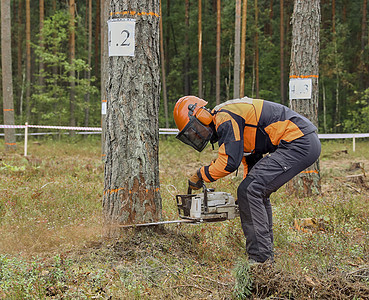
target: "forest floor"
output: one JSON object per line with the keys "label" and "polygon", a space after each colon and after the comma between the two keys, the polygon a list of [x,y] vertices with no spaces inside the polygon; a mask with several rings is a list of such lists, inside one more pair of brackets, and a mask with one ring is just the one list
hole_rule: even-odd
{"label": "forest floor", "polygon": [[[248,266],[245,251],[245,242],[239,219],[211,224],[174,224],[148,230],[128,229],[122,230],[120,237],[115,239],[105,237],[101,216],[104,178],[99,139],[92,137],[85,139],[36,139],[30,141],[28,158],[23,157],[22,143],[14,153],[5,153],[3,140],[0,141],[0,299],[243,299],[248,297],[254,299],[369,299],[369,174],[369,141],[356,142],[356,152],[352,152],[351,141],[324,141],[320,162],[322,194],[306,198],[290,194],[284,186],[272,196],[276,258],[273,265]],[[170,137],[160,139],[160,178],[164,220],[178,219],[174,195],[186,192],[187,177],[202,164],[209,163],[217,154],[209,148],[199,154]],[[231,175],[210,185],[220,191],[235,192],[242,178],[242,171],[237,175]]]}

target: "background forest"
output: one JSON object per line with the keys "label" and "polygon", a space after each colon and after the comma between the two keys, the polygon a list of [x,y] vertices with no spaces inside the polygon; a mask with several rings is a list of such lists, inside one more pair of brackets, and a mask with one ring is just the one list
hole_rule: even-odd
{"label": "background forest", "polygon": [[[101,126],[101,15],[101,1],[76,1],[75,10],[70,9],[70,1],[42,0],[38,1],[22,0],[12,0],[11,5],[11,16],[12,58],[15,122],[19,124],[58,125]],[[332,132],[369,132],[369,40],[367,0],[348,1],[344,0],[321,0],[319,99],[319,129],[321,133]],[[201,0],[202,18],[202,74],[199,74],[198,31],[199,2],[192,0],[163,0],[162,11],[164,60],[169,117],[169,126],[174,127],[171,112],[177,99],[185,94],[201,95],[213,107],[216,103],[216,60],[217,0]],[[288,105],[288,87],[291,31],[292,0],[256,0],[247,2],[247,14],[244,87],[244,94],[250,97],[258,97]],[[220,102],[233,98],[234,41],[235,37],[235,1],[221,1],[221,12]],[[160,127],[166,127],[164,105],[160,107]],[[199,91],[199,75],[203,78]],[[0,123],[5,124],[1,114]],[[2,111],[3,100],[0,105]]]}

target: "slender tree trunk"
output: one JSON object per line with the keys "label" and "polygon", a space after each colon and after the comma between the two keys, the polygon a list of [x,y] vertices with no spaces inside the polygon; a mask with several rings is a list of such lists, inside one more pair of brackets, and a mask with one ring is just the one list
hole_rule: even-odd
{"label": "slender tree trunk", "polygon": [[[320,0],[303,1],[295,0],[294,9],[292,20],[292,44],[291,51],[290,74],[291,79],[307,78],[312,80],[312,99],[290,99],[290,108],[308,118],[318,127],[318,93],[319,57],[319,40],[320,18]],[[294,178],[288,185],[290,189],[296,192],[301,192],[305,195],[312,195],[320,192],[319,159],[317,162]]]}
{"label": "slender tree trunk", "polygon": [[220,71],[221,53],[221,0],[217,0],[217,26],[216,47],[216,105],[220,104],[220,90],[221,86],[220,79],[221,75]]}
{"label": "slender tree trunk", "polygon": [[[44,43],[42,33],[43,28],[44,24],[44,0],[39,0],[39,18],[40,36],[40,40],[39,42],[41,47],[45,46],[44,45]],[[44,84],[44,78],[42,72],[43,74],[44,68],[44,62],[42,58],[39,58],[39,84],[41,88]]]}
{"label": "slender tree trunk", "polygon": [[[91,83],[91,68],[92,46],[92,0],[88,0],[88,64],[89,68],[87,71],[87,76],[88,84],[90,87]],[[85,96],[85,116],[84,127],[88,127],[89,123],[90,101],[90,92],[88,91]]]}
{"label": "slender tree trunk", "polygon": [[30,7],[30,0],[26,0],[26,119],[27,123],[30,119],[31,107],[30,99],[31,95],[31,28]]}
{"label": "slender tree trunk", "polygon": [[198,0],[198,91],[198,95],[201,99],[203,96],[203,82],[202,76],[203,78],[202,67],[202,0]]}
{"label": "slender tree trunk", "polygon": [[[137,13],[132,17],[136,18],[135,38],[136,42],[135,57],[109,57],[108,103],[106,121],[106,147],[105,180],[103,202],[103,209],[106,223],[110,225],[119,224],[132,224],[157,221],[161,219],[161,200],[159,188],[159,167],[158,160],[159,132],[158,117],[160,97],[159,8],[159,0],[148,1],[130,0],[109,0],[111,13],[113,18],[120,18],[120,13],[128,9]],[[156,15],[137,14],[142,12],[151,12]],[[118,232],[112,230],[111,235]]]}
{"label": "slender tree trunk", "polygon": [[17,100],[15,101],[19,116],[22,116],[23,112],[23,107],[21,99],[23,99],[23,91],[24,87],[23,82],[23,63],[22,65],[23,57],[23,51],[22,42],[24,39],[24,32],[23,17],[24,19],[23,10],[23,0],[18,0],[17,22],[18,26],[17,37],[17,80],[18,84],[17,95]]}
{"label": "slender tree trunk", "polygon": [[[70,25],[70,32],[69,53],[70,63],[72,66],[69,76],[70,76],[70,119],[69,124],[70,126],[74,126],[76,125],[75,118],[75,76],[76,76],[74,67],[75,53],[75,0],[69,0]],[[70,134],[71,134],[75,133],[72,130]]]}
{"label": "slender tree trunk", "polygon": [[280,0],[280,84],[281,102],[282,104],[286,104],[285,90],[284,75],[285,72],[284,67],[284,1]]}
{"label": "slender tree trunk", "polygon": [[94,59],[95,57],[94,66],[94,73],[97,78],[99,78],[100,74],[99,76],[100,67],[99,69],[100,63],[100,56],[101,58],[100,51],[100,38],[101,24],[100,22],[101,18],[100,14],[101,8],[100,0],[96,0],[96,15],[95,34],[95,40]]}
{"label": "slender tree trunk", "polygon": [[259,98],[259,47],[258,45],[259,41],[259,37],[258,18],[258,2],[259,1],[255,0],[255,44],[255,74],[256,94],[256,98]]}
{"label": "slender tree trunk", "polygon": [[[189,55],[187,55],[185,55],[184,64],[184,91],[185,95],[187,95],[191,94],[190,72],[190,59]],[[185,50],[187,54],[189,53],[189,35],[190,31],[189,22],[189,0],[185,0],[185,29],[186,27],[185,34],[185,42],[184,40],[185,46]]]}
{"label": "slender tree trunk", "polygon": [[235,44],[234,53],[234,93],[233,98],[237,100],[240,96],[240,63],[241,65],[240,58],[240,46],[241,24],[241,0],[236,0],[235,15],[235,39],[234,46]]}
{"label": "slender tree trunk", "polygon": [[159,23],[160,29],[160,45],[161,63],[162,83],[162,91],[164,108],[165,118],[165,125],[167,129],[169,126],[168,112],[167,93],[166,81],[165,64],[164,42],[163,30],[162,11],[161,1],[159,0],[160,2],[160,25]]}
{"label": "slender tree trunk", "polygon": [[242,32],[241,37],[242,35],[241,42],[241,63],[240,84],[240,98],[244,97],[245,93],[244,91],[245,89],[245,71],[246,43],[246,36],[247,16],[247,0],[243,0],[242,15]]}
{"label": "slender tree trunk", "polygon": [[365,48],[367,44],[366,41],[367,35],[366,37],[367,19],[367,0],[363,0],[362,13],[362,18],[361,47],[361,54],[362,58],[361,59],[362,63],[361,80],[361,84],[363,91],[367,86],[365,76],[368,71],[367,67],[368,63],[368,57],[365,57]]}
{"label": "slender tree trunk", "polygon": [[[10,0],[1,0],[1,45],[2,77],[3,99],[3,116],[5,125],[14,125],[14,114],[13,91],[12,70],[11,37],[11,21]],[[5,151],[16,150],[16,143],[15,128],[8,128],[4,129],[5,143]]]}
{"label": "slender tree trunk", "polygon": [[[109,16],[109,12],[110,0],[101,0],[100,4],[101,6],[100,12],[101,22],[101,45],[100,49],[101,53],[101,71],[100,69],[101,75],[101,106],[102,108],[108,104],[107,101],[108,72],[108,38],[107,33],[108,29],[107,22]],[[101,138],[102,146],[102,160],[105,161],[106,159],[106,144],[105,140],[106,130],[106,111],[102,110],[101,118],[102,134]]]}

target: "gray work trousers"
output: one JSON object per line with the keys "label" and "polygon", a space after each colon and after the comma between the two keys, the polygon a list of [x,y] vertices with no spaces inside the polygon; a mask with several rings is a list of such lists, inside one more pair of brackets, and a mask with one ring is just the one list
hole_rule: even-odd
{"label": "gray work trousers", "polygon": [[290,142],[281,141],[276,151],[265,156],[255,164],[239,186],[237,192],[242,228],[246,238],[246,248],[249,258],[262,263],[268,259],[273,259],[273,235],[272,208],[269,198],[270,194],[274,192],[299,173],[314,163],[319,157],[321,150],[321,145],[317,134],[314,132]]}

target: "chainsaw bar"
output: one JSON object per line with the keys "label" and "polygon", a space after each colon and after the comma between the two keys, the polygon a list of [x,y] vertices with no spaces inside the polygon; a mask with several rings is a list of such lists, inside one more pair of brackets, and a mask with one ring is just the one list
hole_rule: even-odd
{"label": "chainsaw bar", "polygon": [[182,223],[199,223],[199,220],[191,219],[182,219],[180,220],[162,221],[158,222],[144,223],[137,224],[123,225],[117,225],[117,227],[124,228],[129,228],[142,227],[153,226],[169,224]]}

